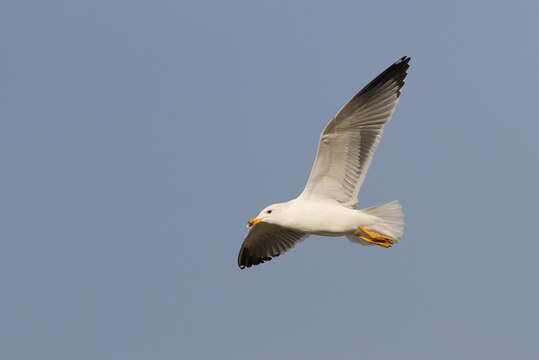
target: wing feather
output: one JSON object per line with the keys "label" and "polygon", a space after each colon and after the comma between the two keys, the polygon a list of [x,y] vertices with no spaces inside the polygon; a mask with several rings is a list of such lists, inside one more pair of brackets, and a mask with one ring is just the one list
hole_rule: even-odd
{"label": "wing feather", "polygon": [[357,196],[360,188],[365,178],[375,150],[381,138],[384,126],[391,118],[399,99],[409,65],[410,57],[402,57],[373,80],[360,91],[342,108],[328,124],[321,135],[316,158],[305,188],[301,196],[306,197],[313,197],[337,200],[346,206],[353,207],[357,204]]}
{"label": "wing feather", "polygon": [[276,225],[263,222],[256,225],[250,230],[241,247],[238,257],[238,264],[240,268],[249,267],[263,263],[286,252],[308,236],[307,234],[299,231],[290,229]]}

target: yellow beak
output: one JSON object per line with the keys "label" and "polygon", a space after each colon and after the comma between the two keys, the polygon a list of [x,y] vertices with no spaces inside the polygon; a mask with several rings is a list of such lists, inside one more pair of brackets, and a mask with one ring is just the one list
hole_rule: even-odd
{"label": "yellow beak", "polygon": [[249,226],[247,227],[251,227],[261,222],[263,222],[263,220],[259,218],[253,218],[249,220],[247,224]]}

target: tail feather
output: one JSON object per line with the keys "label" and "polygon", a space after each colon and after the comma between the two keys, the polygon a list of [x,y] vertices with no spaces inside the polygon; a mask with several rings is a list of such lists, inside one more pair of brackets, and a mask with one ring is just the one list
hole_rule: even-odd
{"label": "tail feather", "polygon": [[[401,206],[398,200],[396,200],[380,205],[360,210],[363,212],[378,217],[379,221],[374,224],[367,227],[370,230],[385,236],[391,237],[394,243],[397,243],[403,235],[405,225],[404,214]],[[363,244],[370,244],[352,235],[348,236],[349,240]]]}

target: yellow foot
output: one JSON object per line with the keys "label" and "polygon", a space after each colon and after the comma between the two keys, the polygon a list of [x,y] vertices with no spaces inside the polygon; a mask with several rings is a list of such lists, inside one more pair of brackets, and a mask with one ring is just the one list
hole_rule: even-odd
{"label": "yellow foot", "polygon": [[363,226],[358,227],[362,232],[366,234],[368,236],[359,235],[357,236],[361,239],[370,243],[381,246],[386,248],[391,247],[394,243],[394,239],[391,238],[368,230]]}
{"label": "yellow foot", "polygon": [[388,248],[392,246],[392,243],[390,242],[383,242],[379,241],[359,235],[358,237],[363,240],[369,243],[376,245],[381,246],[385,248]]}

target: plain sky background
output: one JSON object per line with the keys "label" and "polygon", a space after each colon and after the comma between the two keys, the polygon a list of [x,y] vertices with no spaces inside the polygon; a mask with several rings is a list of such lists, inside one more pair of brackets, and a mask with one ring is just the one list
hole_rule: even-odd
{"label": "plain sky background", "polygon": [[[538,120],[539,4],[535,1],[326,1],[5,1],[0,2],[0,240],[0,358],[5,359],[130,359],[533,359],[539,352]],[[302,190],[314,157],[319,133],[338,108],[382,70],[404,54],[413,59],[402,99],[379,147],[360,196],[363,208],[399,198],[407,213],[407,232],[401,244],[390,249],[361,247],[342,238],[312,237],[282,257],[241,272],[235,261],[246,231],[245,222],[268,204],[293,198]]]}

